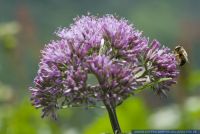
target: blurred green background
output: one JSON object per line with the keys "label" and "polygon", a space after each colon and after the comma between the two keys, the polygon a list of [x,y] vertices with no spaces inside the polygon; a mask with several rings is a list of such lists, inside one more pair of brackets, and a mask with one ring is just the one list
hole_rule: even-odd
{"label": "blurred green background", "polygon": [[104,132],[112,132],[108,117],[105,109],[95,108],[91,109],[81,108],[72,108],[59,111],[59,117],[57,121],[48,118],[40,119],[41,110],[37,110],[30,104],[28,87],[32,85],[33,80],[37,72],[40,55],[40,50],[51,40],[56,39],[54,32],[58,27],[68,27],[69,25],[77,15],[85,15],[89,12],[94,15],[113,14],[124,17],[134,24],[136,28],[142,31],[144,35],[152,39],[156,38],[163,44],[173,49],[177,45],[183,45],[187,51],[189,56],[189,63],[181,68],[181,74],[178,81],[178,84],[172,87],[167,99],[162,99],[157,96],[151,91],[147,90],[125,101],[122,105],[117,108],[117,112],[122,130],[128,132],[134,129],[200,129],[200,61],[200,1],[196,0],[170,0],[172,1],[163,0],[83,0],[0,0],[0,134],[94,134],[98,134]]}

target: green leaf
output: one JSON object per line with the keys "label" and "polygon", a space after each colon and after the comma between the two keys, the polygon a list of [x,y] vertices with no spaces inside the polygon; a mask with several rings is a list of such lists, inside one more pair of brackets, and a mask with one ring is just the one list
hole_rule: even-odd
{"label": "green leaf", "polygon": [[146,89],[156,84],[158,84],[165,81],[171,80],[173,78],[162,78],[153,82],[148,83],[140,87],[134,91],[134,93],[138,93],[145,89]]}

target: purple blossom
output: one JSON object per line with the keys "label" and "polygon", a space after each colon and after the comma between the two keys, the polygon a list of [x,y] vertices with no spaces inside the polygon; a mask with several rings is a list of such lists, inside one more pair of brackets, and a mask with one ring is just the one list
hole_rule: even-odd
{"label": "purple blossom", "polygon": [[[29,87],[32,94],[31,99],[34,106],[43,109],[43,116],[47,116],[50,114],[56,119],[56,110],[65,106],[95,105],[99,101],[112,101],[114,106],[120,105],[119,104],[141,86],[149,82],[153,82],[161,78],[170,78],[172,79],[153,85],[158,94],[165,92],[171,85],[175,83],[178,74],[175,57],[168,48],[161,46],[159,42],[155,40],[149,45],[149,41],[148,38],[144,37],[141,32],[136,29],[124,19],[119,19],[111,15],[107,15],[100,18],[93,16],[84,16],[76,18],[73,24],[68,28],[59,29],[56,33],[60,38],[56,41],[53,41],[46,45],[44,49],[41,51],[42,55],[39,66],[39,69],[34,81],[34,87]],[[98,83],[92,85],[88,83],[88,77],[90,73],[97,79]]]}
{"label": "purple blossom", "polygon": [[154,85],[154,87],[153,87],[158,94],[167,96],[166,95],[166,91],[168,91],[171,85],[176,83],[176,79],[179,73],[178,69],[177,71],[177,66],[176,59],[173,53],[171,53],[169,48],[163,46],[162,48],[161,44],[156,40],[153,40],[151,44],[150,44],[148,48],[144,53],[145,53],[144,57],[146,64],[145,62],[145,66],[148,71],[150,81],[154,81],[159,79],[162,78],[171,78],[171,80],[165,81],[161,83]]}

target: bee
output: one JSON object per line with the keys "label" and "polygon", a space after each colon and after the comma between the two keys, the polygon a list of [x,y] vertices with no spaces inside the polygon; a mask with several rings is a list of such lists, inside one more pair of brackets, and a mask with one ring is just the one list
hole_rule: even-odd
{"label": "bee", "polygon": [[183,66],[187,61],[188,63],[188,55],[185,49],[181,46],[176,46],[174,50],[174,55],[175,53],[177,63],[179,66]]}

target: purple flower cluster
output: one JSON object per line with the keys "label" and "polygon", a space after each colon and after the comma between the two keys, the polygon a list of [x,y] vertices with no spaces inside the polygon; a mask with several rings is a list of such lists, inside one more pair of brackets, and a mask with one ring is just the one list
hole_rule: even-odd
{"label": "purple flower cluster", "polygon": [[[95,105],[96,102],[101,101],[105,102],[110,101],[116,106],[119,104],[139,87],[149,82],[153,82],[161,78],[171,78],[171,79],[155,85],[154,87],[158,93],[164,93],[176,80],[178,74],[175,57],[168,48],[161,46],[159,42],[154,40],[149,46],[148,38],[145,37],[124,19],[119,19],[111,15],[107,15],[100,18],[93,16],[83,16],[74,20],[74,24],[67,28],[59,29],[56,33],[60,38],[59,40],[48,43],[42,51],[42,57],[39,65],[39,69],[34,81],[35,86],[30,88],[32,95],[31,97],[33,105],[37,108],[43,108],[43,116],[51,115],[56,119],[56,110],[65,106],[77,106],[85,104],[86,106]],[[98,82],[98,83],[92,85],[88,83],[89,74],[93,75]]]}
{"label": "purple flower cluster", "polygon": [[170,86],[171,85],[176,83],[176,79],[179,73],[178,69],[177,71],[177,66],[176,59],[173,53],[171,53],[169,48],[160,45],[160,44],[157,40],[153,40],[152,42],[146,51],[144,57],[146,64],[145,62],[145,67],[147,71],[148,69],[149,79],[151,81],[155,81],[161,78],[171,78],[171,80],[165,81],[162,82],[154,85],[153,87],[157,93],[157,94],[166,96],[166,91],[168,91]]}

